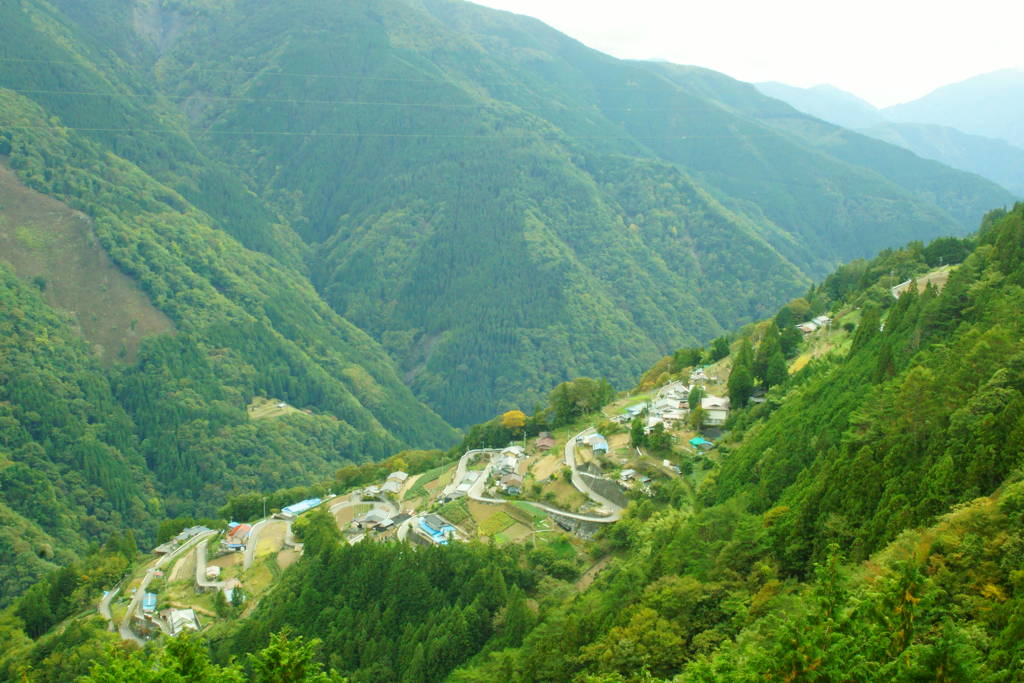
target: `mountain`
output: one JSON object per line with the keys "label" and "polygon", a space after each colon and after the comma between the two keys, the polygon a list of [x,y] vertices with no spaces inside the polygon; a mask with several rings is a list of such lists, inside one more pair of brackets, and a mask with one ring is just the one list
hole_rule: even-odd
{"label": "mountain", "polygon": [[948,166],[980,175],[1006,188],[1019,197],[1024,197],[1024,150],[998,139],[968,134],[952,127],[917,123],[886,123],[859,131],[864,134],[897,146],[906,148],[923,158],[938,161]]}
{"label": "mountain", "polygon": [[[71,616],[76,581],[88,587],[108,564],[125,571],[124,544],[109,543],[82,565],[35,586],[14,606],[0,650],[0,671],[30,680],[72,679],[88,669],[90,681],[172,677],[183,670],[198,680],[258,679],[475,682],[546,681],[934,680],[1012,681],[1024,662],[1021,572],[1024,543],[1024,205],[988,213],[976,235],[914,243],[846,264],[766,320],[744,327],[724,349],[687,349],[652,371],[676,389],[693,378],[694,362],[708,372],[707,387],[732,385],[733,374],[758,363],[766,348],[792,358],[757,401],[737,400],[710,450],[688,449],[689,427],[669,426],[676,442],[607,419],[650,397],[660,381],[636,396],[618,396],[612,405],[590,404],[555,432],[568,443],[583,425],[598,426],[613,449],[604,454],[581,445],[575,452],[629,503],[622,516],[585,541],[572,538],[523,500],[477,505],[494,542],[344,542],[356,532],[323,508],[304,515],[292,526],[303,542],[303,555],[278,577],[273,554],[244,578],[256,595],[246,607],[217,600],[204,636],[160,638],[144,649],[116,647],[101,618],[80,615],[47,622],[49,604]],[[161,599],[208,605],[190,577],[158,583]],[[797,321],[826,312],[831,321],[783,351],[780,338]],[[463,535],[486,534],[463,498],[444,505],[437,514],[459,516]],[[631,474],[645,480],[620,490],[614,481]],[[195,566],[185,552],[169,575]],[[562,456],[535,452],[525,457],[562,461]],[[156,560],[148,558],[132,570],[139,576]],[[457,468],[452,461],[422,478]],[[893,296],[894,283],[913,282]]]}
{"label": "mountain", "polygon": [[775,82],[761,82],[753,85],[763,94],[786,102],[795,108],[822,120],[853,130],[868,128],[885,123],[886,119],[874,106],[850,93],[827,84],[821,84],[808,88],[802,88]]}
{"label": "mountain", "polygon": [[760,83],[755,86],[765,94],[785,102],[797,109],[820,119],[909,150],[920,157],[937,161],[948,166],[982,176],[1006,188],[1018,196],[1024,196],[1024,156],[1021,149],[1003,140],[962,132],[969,129],[924,123],[925,119],[916,120],[909,114],[906,122],[891,121],[887,110],[879,111],[868,103],[848,93],[826,85],[805,89],[774,83]]}
{"label": "mountain", "polygon": [[[311,278],[325,302],[384,346],[415,393],[454,424],[469,424],[513,405],[532,405],[552,385],[571,376],[604,374],[620,385],[679,340],[702,340],[764,313],[765,301],[786,299],[839,262],[898,241],[970,231],[984,209],[1011,201],[1011,196],[990,184],[909,157],[887,158],[889,148],[853,138],[842,153],[722,105],[720,93],[693,93],[651,65],[615,61],[533,20],[457,2],[304,3],[134,4],[129,28],[124,3],[54,3],[105,47],[104,78],[113,78],[110,64],[132,68],[117,93],[141,86],[202,156],[223,161],[291,230],[263,231],[259,241],[221,219],[244,243],[280,258],[306,246]],[[54,112],[73,126],[86,97],[40,94]],[[104,99],[105,105],[135,109],[148,100],[132,97]],[[124,150],[136,163],[148,163],[141,151]]]}
{"label": "mountain", "polygon": [[[898,242],[969,231],[984,208],[1011,200],[994,185],[821,123],[718,73],[673,65],[620,61],[594,51],[532,19],[447,0],[277,3],[30,0],[0,7],[7,37],[0,48],[0,150],[6,166],[5,257],[20,281],[33,283],[68,339],[82,337],[99,355],[99,366],[83,355],[64,364],[106,386],[115,403],[96,424],[127,419],[113,461],[142,465],[134,491],[157,491],[143,537],[161,515],[207,514],[229,492],[271,489],[410,446],[447,445],[455,435],[444,419],[460,426],[545,397],[552,386],[575,375],[605,376],[620,385],[677,344],[692,344],[764,315],[839,262]],[[48,436],[60,421],[30,433],[54,466],[71,461],[66,441]],[[37,412],[25,393],[10,395],[19,428],[29,429]],[[281,402],[289,416],[252,419],[263,401]],[[102,486],[91,495],[124,506],[133,500]],[[110,528],[126,523],[110,512]]]}
{"label": "mountain", "polygon": [[1006,69],[973,77],[961,82],[942,87],[919,99],[885,108],[882,112],[891,121],[933,124],[954,127],[966,133],[999,139],[1024,149],[1024,125],[1021,121],[1024,110],[1024,69]]}

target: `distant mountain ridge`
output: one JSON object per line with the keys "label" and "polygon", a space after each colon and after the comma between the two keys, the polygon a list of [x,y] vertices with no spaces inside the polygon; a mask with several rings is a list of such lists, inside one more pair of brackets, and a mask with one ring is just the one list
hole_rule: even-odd
{"label": "distant mountain ridge", "polygon": [[925,96],[913,101],[885,108],[882,113],[891,121],[933,124],[954,127],[966,133],[999,139],[1024,149],[1024,69],[1017,68],[1002,70],[980,75],[942,87]]}
{"label": "distant mountain ridge", "polygon": [[910,150],[922,158],[935,160],[952,167],[980,175],[1008,189],[1019,197],[1024,196],[1024,140],[1019,122],[1024,114],[1024,73],[1019,70],[1006,70],[983,75],[941,88],[915,101],[879,110],[856,96],[829,85],[800,88],[772,82],[755,84],[758,90],[812,116]]}

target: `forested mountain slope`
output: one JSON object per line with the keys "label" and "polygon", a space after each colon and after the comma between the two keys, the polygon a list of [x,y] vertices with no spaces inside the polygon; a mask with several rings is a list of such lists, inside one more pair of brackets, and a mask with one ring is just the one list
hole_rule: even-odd
{"label": "forested mountain slope", "polygon": [[[2,602],[46,570],[35,557],[63,561],[116,529],[130,526],[148,543],[159,516],[210,512],[236,490],[267,490],[326,475],[345,463],[386,456],[407,444],[447,444],[454,435],[449,426],[416,399],[398,377],[389,357],[374,341],[329,309],[300,274],[262,254],[248,251],[175,192],[75,132],[53,128],[37,104],[0,89],[0,144],[24,182],[90,215],[95,237],[118,266],[133,277],[154,305],[173,321],[174,332],[143,340],[134,362],[101,369],[71,321],[58,316],[28,285],[4,270],[6,296],[0,315],[10,353],[4,353],[5,457],[9,457],[1,501],[25,519],[9,527],[21,538],[5,549]],[[317,413],[256,422],[248,417],[245,406],[258,394],[284,400]],[[16,236],[41,250],[62,247],[43,223],[18,225]],[[97,288],[93,310],[101,316],[104,293]]]}
{"label": "forested mountain slope", "polygon": [[[416,393],[456,425],[478,421],[510,403],[530,404],[556,382],[581,373],[625,381],[679,341],[696,342],[760,316],[845,259],[871,254],[890,243],[968,231],[982,211],[1011,197],[993,185],[844,132],[782,129],[757,113],[775,101],[718,74],[702,83],[650,64],[622,62],[589,49],[536,21],[459,2],[231,2],[100,0],[92,3],[27,1],[5,9],[5,22],[19,29],[0,55],[0,84],[20,90],[68,125],[133,162],[209,215],[215,227],[301,271],[306,261],[322,299],[385,346]],[[732,97],[743,89],[749,106],[737,106]]]}
{"label": "forested mountain slope", "polygon": [[[593,682],[802,680],[917,681],[1015,681],[1024,661],[1022,570],[1024,549],[1024,206],[989,214],[976,237],[919,243],[847,264],[769,321],[742,329],[731,352],[734,369],[755,346],[755,365],[776,326],[801,311],[830,310],[840,331],[816,337],[843,341],[769,388],[762,402],[735,406],[708,478],[657,476],[648,492],[633,491],[625,515],[586,546],[596,559],[596,581],[577,581],[572,564],[558,564],[548,544],[526,542],[497,548],[472,542],[417,549],[403,543],[345,543],[332,516],[320,509],[295,524],[306,544],[305,554],[246,616],[207,632],[214,661],[225,666],[278,641],[282,631],[323,645],[308,658],[356,681],[560,681]],[[56,666],[84,670],[74,657],[40,661],[56,641],[94,658],[94,677],[149,663],[153,670],[187,666],[179,644],[135,654],[113,649],[96,656],[98,636],[55,635],[0,651],[0,663],[12,668],[14,652],[31,653],[40,677]],[[937,262],[949,276],[943,289],[910,287],[894,299],[891,288],[902,276],[934,274]],[[609,434],[615,429],[601,410],[583,416],[573,429],[595,421]],[[693,458],[679,442],[663,454],[683,462]],[[12,642],[24,642],[25,635],[12,626]]]}
{"label": "forested mountain slope", "polygon": [[697,507],[641,503],[607,535],[621,555],[587,592],[547,611],[520,648],[490,654],[453,677],[464,681],[648,680],[708,680],[800,679],[817,680],[1014,680],[1024,658],[1020,563],[1024,546],[1024,469],[1024,208],[990,214],[978,237],[978,244],[942,289],[908,290],[896,301],[889,292],[893,271],[924,271],[927,254],[917,245],[844,267],[812,292],[840,310],[863,309],[849,351],[816,360],[769,393],[766,401],[734,415],[720,471],[699,488]]}

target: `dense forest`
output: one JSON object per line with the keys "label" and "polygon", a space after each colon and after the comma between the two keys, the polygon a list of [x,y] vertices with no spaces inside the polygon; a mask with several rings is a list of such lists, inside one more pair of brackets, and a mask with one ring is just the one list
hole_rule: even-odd
{"label": "dense forest", "polygon": [[[991,211],[971,236],[981,211],[1013,201],[1000,187],[808,117],[723,75],[693,67],[612,60],[534,21],[452,0],[283,3],[191,0],[22,0],[0,4],[0,197],[44,195],[75,220],[65,226],[130,282],[136,304],[161,321],[158,331],[140,333],[132,310],[103,330],[107,281],[60,300],[61,272],[37,271],[69,246],[51,230],[1,202],[0,275],[0,676],[30,680],[580,681],[733,680],[1019,680],[1024,666],[1024,469],[1024,205]],[[599,411],[640,374],[644,391],[719,359],[734,369],[727,388],[735,409],[700,485],[659,484],[586,545],[603,570],[584,581],[575,563],[536,543],[415,549],[397,544],[342,544],[330,518],[315,512],[295,525],[305,553],[245,615],[207,635],[134,650],[90,611],[146,549],[194,523],[256,520],[266,508],[378,481],[390,471],[437,472],[462,451],[574,425],[611,426]],[[849,345],[793,364],[804,342],[793,326],[811,315],[849,314]],[[672,455],[672,440],[635,422],[630,444]],[[892,286],[941,267],[949,279],[893,295]],[[513,429],[498,413],[527,409]]]}
{"label": "dense forest", "polygon": [[[54,576],[8,615],[9,643],[2,665],[47,680],[55,671],[89,673],[89,680],[111,680],[121,671],[178,669],[182,651],[190,652],[205,673],[191,680],[220,680],[221,671],[250,672],[267,648],[297,647],[305,681],[331,675],[358,681],[721,681],[726,680],[1015,681],[1024,667],[1024,624],[1020,574],[1024,556],[1024,334],[1024,204],[1011,211],[992,211],[975,237],[918,243],[846,265],[765,322],[743,328],[729,344],[684,349],[651,372],[686,372],[688,360],[724,357],[753,366],[753,383],[766,399],[738,409],[729,421],[721,464],[694,492],[670,481],[630,505],[625,516],[592,543],[607,567],[582,591],[576,570],[535,544],[497,548],[476,543],[417,549],[401,544],[341,543],[332,517],[315,513],[298,524],[307,552],[249,615],[199,641],[128,654],[85,625],[29,641],[30,616],[43,628],[53,622],[29,607],[66,594],[75,572]],[[784,349],[776,323],[812,309],[860,313],[847,345],[780,379],[758,368]],[[552,392],[547,406],[528,418],[534,429],[586,416],[610,398],[601,381],[577,379]],[[945,286],[908,287],[897,300],[889,291],[901,278],[924,274],[954,264]],[[124,563],[125,541],[113,540],[90,562]],[[475,428],[466,439],[501,439],[499,419]],[[348,470],[345,481],[354,485],[373,475],[370,464]],[[405,455],[415,467],[428,467],[442,455],[425,452]],[[66,614],[69,597],[50,601],[54,615]],[[58,641],[68,648],[61,657],[52,650]]]}
{"label": "dense forest", "polygon": [[[699,343],[766,314],[841,263],[911,239],[966,233],[983,211],[1013,199],[996,185],[815,120],[724,76],[702,70],[612,59],[528,19],[450,0],[304,3],[107,0],[88,3],[57,0],[8,4],[0,12],[10,37],[0,50],[0,85],[30,99],[55,120],[8,122],[2,133],[20,139],[58,122],[135,165],[204,215],[203,221],[295,273],[337,313],[372,336],[395,361],[401,380],[448,422],[465,427],[511,407],[532,405],[557,383],[578,375],[607,377],[620,387],[674,345]],[[292,309],[282,301],[270,317]]]}

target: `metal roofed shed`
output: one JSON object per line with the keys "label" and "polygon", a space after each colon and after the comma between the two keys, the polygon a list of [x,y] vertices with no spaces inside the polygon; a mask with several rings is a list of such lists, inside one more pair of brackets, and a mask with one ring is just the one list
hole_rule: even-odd
{"label": "metal roofed shed", "polygon": [[323,501],[319,498],[310,498],[289,506],[282,508],[282,512],[292,515],[298,516],[318,506]]}
{"label": "metal roofed shed", "polygon": [[607,453],[609,450],[609,446],[605,437],[600,434],[593,434],[586,437],[585,441],[591,448],[595,454],[600,453]]}
{"label": "metal roofed shed", "polygon": [[157,605],[157,595],[154,593],[146,592],[143,597],[142,604],[142,608],[143,612],[148,614],[156,611]]}

